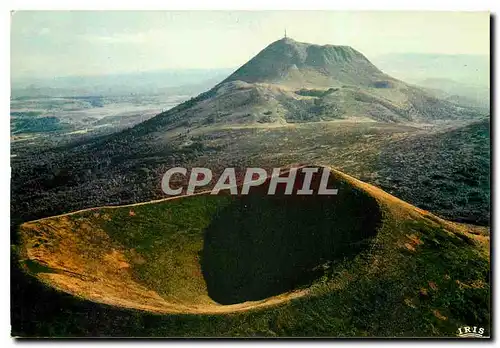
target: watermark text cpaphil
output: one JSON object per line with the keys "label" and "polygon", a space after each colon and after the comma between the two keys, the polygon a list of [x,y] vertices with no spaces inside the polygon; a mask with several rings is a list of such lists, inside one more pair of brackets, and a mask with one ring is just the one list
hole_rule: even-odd
{"label": "watermark text cpaphil", "polygon": [[[236,172],[235,168],[226,168],[219,177],[215,184],[211,189],[211,194],[215,195],[222,191],[227,191],[232,195],[246,195],[250,192],[251,188],[258,187],[266,183],[267,189],[266,195],[272,195],[276,194],[278,186],[281,186],[283,194],[288,195],[294,194],[299,195],[337,195],[338,189],[328,187],[330,179],[330,170],[325,167],[312,167],[292,168],[284,171],[280,168],[273,168],[270,175],[264,168],[251,167],[246,169],[242,182],[238,183]],[[166,171],[162,179],[161,186],[164,193],[168,195],[181,195],[184,189],[186,195],[194,194],[196,189],[204,187],[210,184],[213,178],[213,173],[209,168],[195,167],[190,170],[182,167],[175,167]],[[172,187],[171,182],[174,175],[184,177],[187,181],[187,187]]]}

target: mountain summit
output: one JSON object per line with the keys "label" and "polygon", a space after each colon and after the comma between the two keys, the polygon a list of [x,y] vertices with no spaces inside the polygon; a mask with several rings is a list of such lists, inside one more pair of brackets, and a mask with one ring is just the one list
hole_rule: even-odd
{"label": "mountain summit", "polygon": [[404,123],[409,122],[432,122],[438,120],[452,120],[471,118],[482,115],[476,110],[450,102],[415,86],[407,84],[384,73],[374,65],[362,54],[349,46],[319,45],[298,42],[289,38],[284,38],[270,44],[254,57],[221,82],[208,91],[131,129],[130,134],[140,135],[154,133],[158,135],[175,130],[176,134],[204,127],[240,124],[250,125],[255,124],[279,124],[340,120],[348,120]]}
{"label": "mountain summit", "polygon": [[318,87],[339,87],[344,84],[350,84],[364,86],[370,86],[380,80],[389,78],[378,69],[362,54],[349,46],[320,45],[298,42],[288,37],[280,40],[273,42],[248,62],[227,78],[224,82],[240,80],[250,83],[270,83],[298,87],[305,87],[309,86]]}

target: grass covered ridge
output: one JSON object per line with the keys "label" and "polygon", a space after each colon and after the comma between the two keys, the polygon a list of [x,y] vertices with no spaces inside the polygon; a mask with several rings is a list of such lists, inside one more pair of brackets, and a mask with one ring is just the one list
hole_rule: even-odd
{"label": "grass covered ridge", "polygon": [[[36,329],[14,324],[13,334],[29,335],[82,336],[93,335],[116,336],[196,336],[455,336],[459,326],[468,325],[485,327],[488,335],[490,326],[489,239],[486,229],[448,222],[410,205],[378,189],[335,171],[335,186],[339,188],[339,201],[317,199],[307,201],[271,200],[259,195],[241,197],[200,195],[148,204],[113,208],[98,208],[23,224],[20,229],[23,242],[19,249],[24,269],[48,286],[41,287],[58,301],[52,305],[71,309],[68,316],[51,312]],[[34,315],[43,315],[39,306]]]}

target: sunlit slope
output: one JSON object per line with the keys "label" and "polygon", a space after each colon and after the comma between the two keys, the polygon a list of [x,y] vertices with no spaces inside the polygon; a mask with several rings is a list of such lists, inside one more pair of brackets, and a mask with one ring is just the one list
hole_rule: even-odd
{"label": "sunlit slope", "polygon": [[[485,230],[447,222],[416,208],[372,186],[336,171],[330,185],[339,189],[338,196],[269,197],[258,192],[244,197],[200,195],[130,206],[97,208],[26,223],[21,226],[23,264],[27,271],[52,287],[94,302],[158,313],[219,314],[223,322],[204,330],[209,335],[241,335],[236,328],[244,322],[248,330],[261,330],[263,317],[283,316],[281,326],[270,331],[283,335],[335,335],[335,330],[341,330],[341,335],[404,335],[418,333],[452,336],[459,325],[489,325],[489,239]],[[187,327],[180,334],[197,335]]]}

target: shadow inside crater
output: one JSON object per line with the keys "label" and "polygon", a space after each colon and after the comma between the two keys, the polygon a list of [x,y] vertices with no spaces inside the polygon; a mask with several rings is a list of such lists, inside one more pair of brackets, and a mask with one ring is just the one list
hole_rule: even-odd
{"label": "shadow inside crater", "polygon": [[[338,189],[338,195],[315,195],[302,196],[294,194],[288,195],[283,194],[284,185],[279,185],[275,196],[267,195],[269,180],[264,184],[251,189],[249,195],[235,196],[232,204],[218,211],[212,222],[204,232],[204,245],[200,256],[203,275],[207,285],[209,296],[215,301],[221,304],[232,304],[263,299],[307,285],[324,273],[322,265],[329,263],[334,267],[336,262],[354,257],[370,245],[372,239],[376,234],[382,217],[377,201],[360,190],[341,180],[336,179],[332,172],[328,187]],[[318,188],[321,172],[314,176],[311,187]],[[304,175],[298,170],[296,183],[300,183]]]}

